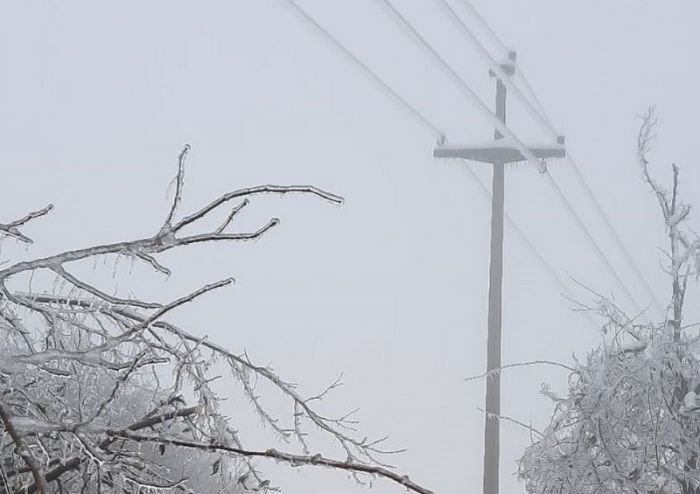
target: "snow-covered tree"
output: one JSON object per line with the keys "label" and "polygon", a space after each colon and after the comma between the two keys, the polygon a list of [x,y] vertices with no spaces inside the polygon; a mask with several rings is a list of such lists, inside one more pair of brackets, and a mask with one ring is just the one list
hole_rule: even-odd
{"label": "snow-covered tree", "polygon": [[519,475],[530,493],[565,493],[700,494],[700,360],[697,353],[700,338],[691,325],[684,325],[683,312],[687,283],[700,274],[700,240],[686,224],[691,208],[679,199],[679,168],[673,164],[672,184],[668,190],[653,178],[649,169],[648,153],[652,140],[656,119],[652,108],[644,117],[638,137],[638,158],[645,182],[651,187],[662,212],[670,245],[665,268],[671,280],[671,291],[666,320],[656,323],[643,323],[638,316],[629,317],[610,300],[601,296],[588,309],[597,311],[604,319],[603,342],[582,361],[575,361],[570,367],[568,392],[559,398],[545,386],[542,391],[555,402],[551,421],[526,450],[519,462]]}
{"label": "snow-covered tree", "polygon": [[[75,449],[61,435],[49,433],[43,439],[42,446],[50,450],[61,446],[49,467],[59,467],[61,463],[77,472],[73,475],[63,472],[56,479],[56,491],[81,492],[84,486],[91,492],[105,492],[118,491],[130,484],[128,491],[143,492],[145,485],[171,485],[174,492],[244,493],[245,489],[237,480],[243,473],[243,465],[229,457],[215,452],[168,447],[164,444],[121,444],[116,448],[106,440],[99,448],[115,453],[115,461],[123,460],[131,465],[122,466],[138,473],[124,479],[124,483],[114,482],[114,475],[118,468],[103,459],[95,463],[86,462],[77,465],[81,451]],[[162,415],[153,412],[169,408],[162,406],[171,398],[161,390],[155,381],[142,374],[123,380],[116,391],[116,380],[122,377],[109,369],[99,366],[74,366],[75,376],[61,375],[57,393],[52,393],[48,402],[43,402],[43,415],[50,417],[55,415],[69,421],[72,416],[88,422],[86,415],[95,415],[98,406],[102,406],[101,421],[110,428],[155,429],[172,437],[196,439],[186,428],[190,427],[188,410],[183,410],[182,420],[161,420]],[[16,476],[16,472],[27,470],[9,448],[2,455],[4,480],[8,481]],[[12,367],[15,378],[20,377],[24,383],[28,383],[27,392],[32,396],[36,385],[25,379],[37,373],[33,365],[19,364]],[[185,407],[178,397],[169,409],[173,412]],[[1,343],[0,350],[4,355],[14,350]],[[94,470],[77,474],[80,469]],[[39,403],[42,397],[38,396],[34,400]],[[39,396],[42,390],[36,390]]]}
{"label": "snow-covered tree", "polygon": [[[307,396],[267,366],[261,366],[200,334],[167,321],[169,314],[197,298],[232,283],[231,277],[216,281],[169,302],[148,301],[133,295],[112,294],[79,272],[100,257],[127,258],[153,269],[158,276],[171,274],[158,255],[185,245],[243,241],[259,238],[279,223],[275,217],[253,232],[232,232],[238,214],[259,194],[307,194],[340,205],[342,198],[312,186],[264,185],[227,192],[191,214],[180,215],[185,165],[189,149],[187,145],[179,156],[173,199],[166,217],[151,237],[92,246],[23,261],[0,260],[0,493],[133,492],[218,492],[265,491],[275,489],[254,462],[268,459],[295,467],[311,466],[338,469],[358,477],[363,474],[385,478],[417,493],[431,492],[381,464],[382,440],[370,440],[358,433],[352,414],[332,418],[316,408],[337,382],[318,394]],[[236,429],[238,425],[221,413],[222,399],[215,389],[217,377],[236,381],[262,423],[274,432],[285,449],[246,449]],[[0,238],[32,244],[26,233],[26,225],[51,213],[52,205],[0,226]],[[259,384],[288,402],[289,415],[276,417],[264,404]],[[334,443],[341,459],[310,450],[310,433]],[[222,221],[215,227],[206,226],[208,220],[220,213]],[[129,278],[121,280],[121,293],[130,294]]]}

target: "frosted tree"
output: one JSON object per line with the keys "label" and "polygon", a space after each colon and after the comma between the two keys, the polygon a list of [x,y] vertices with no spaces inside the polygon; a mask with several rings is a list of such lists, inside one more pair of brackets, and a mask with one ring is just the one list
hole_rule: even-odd
{"label": "frosted tree", "polygon": [[560,398],[545,386],[542,391],[554,401],[552,420],[542,432],[533,431],[535,439],[519,461],[519,475],[530,493],[565,493],[700,494],[700,362],[697,351],[700,340],[696,327],[683,322],[683,309],[688,281],[700,274],[700,240],[686,224],[692,208],[679,199],[679,168],[673,164],[671,186],[667,189],[652,177],[648,155],[654,136],[656,119],[651,108],[644,118],[638,137],[637,155],[643,178],[653,191],[661,210],[669,241],[665,269],[671,281],[670,300],[665,320],[657,323],[642,323],[638,317],[629,317],[609,299],[598,295],[596,303],[581,309],[594,310],[604,318],[603,340],[599,347],[590,352],[584,361],[575,361],[570,367],[568,393]]}
{"label": "frosted tree", "polygon": [[[384,463],[383,439],[370,440],[360,434],[352,413],[333,418],[319,409],[325,397],[341,384],[337,381],[316,395],[303,396],[296,385],[272,370],[196,332],[168,322],[169,313],[198,298],[233,283],[227,276],[168,302],[148,301],[135,296],[114,294],[79,273],[98,259],[125,258],[150,268],[157,277],[171,274],[158,255],[189,244],[237,242],[258,239],[279,223],[275,217],[253,232],[235,232],[237,215],[261,194],[306,194],[340,205],[342,198],[312,186],[264,185],[227,192],[190,214],[180,214],[186,161],[190,147],[185,147],[178,159],[173,198],[164,221],[150,237],[88,247],[23,261],[0,260],[0,481],[0,493],[148,492],[235,492],[276,490],[258,463],[268,460],[294,467],[325,467],[349,473],[360,483],[379,476],[417,493],[431,493]],[[236,423],[222,414],[222,397],[217,394],[216,382],[236,381],[254,413],[278,439],[265,450],[246,448]],[[0,226],[0,237],[31,245],[26,224],[40,221],[53,210],[50,206]],[[288,414],[277,417],[266,407],[260,386],[288,403]],[[335,446],[331,453],[311,450],[310,437]],[[121,293],[131,293],[128,277],[121,281]],[[221,219],[217,227],[205,226],[218,215]]]}

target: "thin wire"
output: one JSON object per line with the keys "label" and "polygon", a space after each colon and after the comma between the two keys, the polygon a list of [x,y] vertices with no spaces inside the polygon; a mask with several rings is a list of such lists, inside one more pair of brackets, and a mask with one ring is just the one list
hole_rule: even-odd
{"label": "thin wire", "polygon": [[622,288],[625,294],[633,304],[638,313],[643,313],[646,318],[645,310],[644,312],[622,280],[610,261],[605,255],[601,248],[585,225],[580,217],[576,212],[575,209],[565,196],[557,183],[548,171],[545,174],[557,194],[564,204],[566,209],[574,219],[578,226],[583,231],[601,260],[613,275],[618,283]]}
{"label": "thin wire", "polygon": [[393,18],[398,21],[430,56],[437,62],[439,67],[448,75],[462,92],[466,96],[471,100],[474,105],[496,128],[503,136],[509,139],[512,143],[530,163],[534,165],[541,173],[545,173],[546,167],[537,158],[503,122],[493,114],[490,109],[476,93],[462,78],[440,55],[397,9],[393,5],[390,0],[376,0],[388,8],[393,15]]}
{"label": "thin wire", "polygon": [[521,66],[516,62],[516,75],[519,75],[523,85],[531,101],[532,101],[542,117],[553,127],[553,125],[543,105],[531,86]]}
{"label": "thin wire", "polygon": [[[570,300],[575,300],[576,297],[550,264],[515,221],[510,216],[507,212],[503,213],[508,224],[515,232],[535,256],[540,263],[547,271],[557,283],[559,287]],[[477,183],[480,189],[487,197],[491,198],[491,192],[467,163],[464,163],[470,177],[473,181]],[[586,317],[595,328],[599,330],[599,326],[589,313],[585,312]]]}
{"label": "thin wire", "polygon": [[[603,221],[608,231],[613,238],[618,248],[623,254],[627,263],[632,269],[638,279],[643,285],[655,308],[662,316],[665,312],[663,307],[625,245],[593,191],[585,179],[577,163],[569,151],[566,156],[574,170],[576,178],[595,207],[596,211]],[[516,85],[509,85],[510,79],[505,73],[499,74],[508,87],[514,90],[516,96],[524,102],[530,114],[545,124],[554,132],[554,128],[543,105],[537,97],[522,69],[518,67],[523,84],[537,108],[533,106]],[[489,53],[445,0],[435,0],[440,3],[453,18],[467,38],[471,41],[494,69],[498,66],[498,62]],[[464,0],[476,18],[495,36],[495,33],[467,0]]]}
{"label": "thin wire", "polygon": [[[585,191],[587,196],[593,203],[598,214],[603,220],[608,231],[615,241],[619,250],[624,254],[625,259],[643,285],[655,308],[662,316],[665,312],[659,300],[629,252],[593,191],[586,181],[581,170],[571,154],[567,151],[567,157],[573,168],[576,178]],[[499,73],[503,81],[525,104],[531,115],[544,123],[554,132],[554,127],[544,107],[532,88],[522,68],[518,67],[518,73],[530,98],[526,97],[514,83],[512,87],[507,83],[511,82],[507,75]],[[494,70],[500,67],[497,62],[469,29],[445,0],[435,0],[440,3],[453,18],[461,30],[487,60]],[[505,49],[505,45],[494,31],[468,0],[462,0],[469,9],[471,13],[491,36]],[[535,107],[531,104],[530,99],[534,102]]]}
{"label": "thin wire", "polygon": [[582,174],[576,162],[571,154],[567,152],[567,157],[573,168],[576,176],[589,198],[593,203],[597,212],[603,219],[605,225],[620,250],[622,251],[627,262],[633,269],[637,277],[642,283],[655,308],[662,316],[666,313],[662,305],[646,279],[632,257],[612,223],[608,216]]}
{"label": "thin wire", "polygon": [[[415,117],[438,138],[441,139],[445,136],[442,131],[414,107],[395,91],[353,53],[348,49],[334,36],[317,21],[305,10],[293,0],[286,0],[289,5],[307,22],[325,37],[332,45],[353,62],[366,74],[379,85]],[[572,293],[517,225],[508,215],[507,219],[518,234],[535,254],[539,260],[556,280],[561,288],[569,295],[573,297]],[[484,189],[488,195],[488,190],[478,179],[472,170],[468,168],[473,177]],[[497,69],[501,69],[496,62]]]}
{"label": "thin wire", "polygon": [[[529,83],[526,76],[520,67],[518,67],[523,84],[531,98],[527,98],[505,73],[497,62],[449,4],[444,0],[434,0],[439,3],[457,25],[462,33],[474,46],[504,82],[526,106],[528,111],[543,124],[556,136],[556,131],[542,104]],[[576,162],[568,152],[566,156],[572,165],[577,179],[594,205],[597,212],[602,218],[607,228],[614,239],[618,247],[623,253],[627,262],[631,267],[645,288],[655,307],[660,313],[665,314],[662,306],[627,249],[603,208],[582,174]],[[492,36],[498,37],[488,24],[478,13],[468,0],[464,0],[473,15]],[[530,100],[535,101],[533,105]]]}
{"label": "thin wire", "polygon": [[293,0],[284,0],[300,17],[319,32],[337,50],[351,61],[368,76],[372,80],[376,83],[422,125],[428,129],[436,138],[440,142],[446,142],[445,133],[442,131],[417,109],[396,91],[353,53],[347,48],[334,36],[317,21],[303,8]]}
{"label": "thin wire", "polygon": [[[629,267],[631,267],[637,278],[641,283],[654,306],[661,316],[665,315],[665,311],[657,296],[652,289],[649,283],[634,260],[629,250],[624,243],[599,200],[586,180],[581,169],[568,148],[566,158],[572,166],[576,178],[580,185],[584,190],[590,201],[594,204],[594,208],[603,221],[610,235],[612,236],[617,247],[622,253]],[[518,67],[521,78],[524,85],[543,116],[548,119],[546,111],[534,92],[522,70]]]}
{"label": "thin wire", "polygon": [[559,136],[553,124],[546,114],[538,109],[505,72],[501,65],[489,52],[458,14],[446,0],[434,0],[445,12],[457,27],[459,31],[476,50],[507,87],[514,92],[517,97],[524,103],[530,113],[541,126],[547,132],[555,139]]}
{"label": "thin wire", "polygon": [[[509,50],[503,41],[476,9],[469,0],[461,0],[470,12],[472,16],[480,23],[482,27],[491,37],[503,52],[506,54]],[[518,69],[518,73],[522,76],[524,86],[529,95],[541,114],[549,120],[544,107],[530,85],[521,67],[516,63]]]}
{"label": "thin wire", "polygon": [[412,25],[394,6],[390,0],[377,0],[389,9],[395,19],[419,44],[438,64],[441,69],[453,80],[462,91],[474,104],[493,124],[500,133],[510,140],[513,145],[523,156],[527,161],[547,176],[561,202],[565,205],[565,209],[574,217],[576,223],[580,228],[605,266],[609,269],[615,279],[638,312],[643,312],[615,269],[583,222],[554,179],[548,172],[544,164],[540,162],[531,150],[527,148],[505,123],[500,120],[471,88]]}
{"label": "thin wire", "polygon": [[[337,49],[344,55],[350,59],[358,67],[399,103],[415,118],[424,126],[440,141],[444,142],[445,138],[444,134],[441,130],[390,86],[348,49],[299,5],[293,0],[286,0],[287,3],[306,21],[321,33]],[[534,163],[541,171],[542,165],[534,156],[530,157],[528,151],[511,131],[501,123],[501,133],[512,139],[523,154],[532,163],[534,158]],[[484,106],[487,112],[491,117],[495,117],[488,109],[478,97],[444,61],[430,46],[430,50],[445,64],[449,71],[461,81],[464,86],[472,95],[472,99]],[[571,206],[565,198],[558,187],[556,186],[558,193],[574,214],[577,221],[584,230],[592,244],[595,246],[596,251],[602,254],[602,252]],[[606,257],[602,255],[604,262],[613,272],[616,278],[630,298],[634,301],[619,277]],[[386,2],[388,7],[402,18],[405,23],[405,20],[392,5]],[[409,29],[422,39],[422,37],[408,24]],[[646,280],[644,280],[645,287],[651,292]],[[478,19],[485,24],[485,21],[477,14]],[[638,269],[635,264],[635,272],[640,274]],[[550,180],[556,185],[552,177],[549,176]],[[620,240],[615,231],[615,233],[616,240]],[[476,12],[470,4],[469,5],[475,13]],[[606,223],[610,223],[606,216]],[[602,211],[599,204],[597,204],[598,208]],[[658,301],[654,300],[659,306]]]}
{"label": "thin wire", "polygon": [[463,4],[469,9],[473,17],[477,19],[484,29],[491,37],[492,39],[499,47],[504,53],[505,56],[509,50],[509,49],[498,35],[483,18],[479,13],[473,6],[469,0],[462,0]]}

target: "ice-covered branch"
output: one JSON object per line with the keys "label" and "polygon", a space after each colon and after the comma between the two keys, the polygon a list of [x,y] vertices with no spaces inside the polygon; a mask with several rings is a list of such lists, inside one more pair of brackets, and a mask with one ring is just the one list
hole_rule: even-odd
{"label": "ice-covered branch", "polygon": [[[268,185],[232,190],[188,214],[181,215],[185,185],[185,168],[190,149],[187,145],[178,156],[173,195],[164,221],[151,237],[96,245],[0,266],[0,389],[26,450],[35,453],[34,463],[44,480],[35,475],[31,464],[17,457],[5,458],[9,465],[0,494],[38,491],[69,492],[135,489],[192,492],[216,491],[236,485],[259,491],[275,490],[256,467],[255,458],[272,459],[297,466],[314,465],[386,478],[420,494],[430,491],[395,473],[382,460],[382,455],[399,452],[382,447],[385,438],[369,439],[360,434],[354,411],[336,416],[322,412],[323,401],[341,385],[339,377],[319,393],[306,395],[267,365],[256,365],[246,353],[237,353],[197,332],[173,324],[167,320],[171,312],[209,292],[234,282],[230,276],[171,301],[144,300],[127,288],[122,296],[87,279],[80,269],[86,261],[110,255],[141,261],[163,275],[172,273],[158,258],[159,254],[200,243],[248,241],[262,237],[280,221],[274,218],[249,231],[235,231],[236,216],[260,194],[309,194],[339,205],[343,198],[310,185]],[[216,387],[219,378],[239,381],[243,396],[277,441],[298,452],[258,451],[247,449],[235,422],[225,417]],[[335,451],[311,456],[309,442],[313,434],[331,439]],[[0,232],[17,236],[24,223],[48,212],[48,208],[1,227]],[[287,401],[288,412],[279,416],[266,407],[268,393]],[[224,218],[213,228],[208,220],[216,214]],[[223,375],[212,374],[219,364],[225,364]],[[45,274],[55,277],[54,286],[47,286]],[[29,279],[28,290],[14,288]],[[190,460],[195,451],[200,467]],[[260,384],[265,384],[266,394],[261,397]],[[344,459],[332,460],[340,452]]]}
{"label": "ice-covered branch", "polygon": [[546,365],[559,367],[574,373],[578,372],[575,368],[555,361],[541,360],[534,360],[532,361],[520,362],[504,365],[496,369],[492,369],[487,372],[477,375],[465,378],[465,381],[470,381],[485,378],[490,378],[497,375],[504,370],[511,368],[535,366],[538,365]]}
{"label": "ice-covered branch", "polygon": [[248,450],[217,444],[210,444],[187,441],[159,436],[138,434],[126,431],[108,431],[108,435],[114,438],[127,439],[135,441],[178,446],[207,451],[221,451],[239,456],[270,459],[286,463],[293,467],[308,466],[316,466],[325,467],[352,472],[372,475],[387,479],[399,484],[410,491],[422,494],[435,494],[434,492],[414,482],[406,475],[402,475],[380,466],[353,462],[335,460],[318,455],[299,455],[282,452],[273,449],[269,449],[264,451]]}
{"label": "ice-covered branch", "polygon": [[33,243],[33,240],[22,233],[19,228],[23,226],[30,221],[48,214],[53,209],[53,205],[50,204],[42,209],[30,213],[19,219],[6,224],[0,223],[0,234],[4,234],[17,239],[22,242],[29,244]]}
{"label": "ice-covered branch", "polygon": [[13,419],[5,403],[0,400],[0,417],[3,423],[4,429],[11,437],[15,444],[17,452],[27,465],[31,472],[39,492],[43,494],[49,494],[47,481],[40,466],[25,442],[22,434],[17,431],[13,423]]}
{"label": "ice-covered branch", "polygon": [[700,416],[697,412],[700,389],[700,363],[695,346],[697,340],[683,332],[692,325],[682,323],[684,298],[688,281],[698,270],[696,240],[691,240],[692,230],[684,226],[692,209],[680,200],[679,167],[672,165],[672,185],[665,189],[651,174],[649,156],[656,120],[652,107],[643,117],[637,140],[637,157],[644,181],[649,185],[659,205],[670,244],[668,274],[672,277],[669,310],[663,321],[641,324],[623,312],[612,300],[591,291],[597,300],[593,305],[579,304],[581,310],[595,310],[602,319],[602,341],[581,361],[576,360],[576,377],[569,380],[567,392],[555,394],[545,387],[542,392],[553,400],[554,408],[550,421],[540,436],[525,451],[519,462],[519,475],[529,493],[594,494],[605,492],[624,494],[662,493],[697,494],[700,490],[700,445],[697,440],[700,435]]}

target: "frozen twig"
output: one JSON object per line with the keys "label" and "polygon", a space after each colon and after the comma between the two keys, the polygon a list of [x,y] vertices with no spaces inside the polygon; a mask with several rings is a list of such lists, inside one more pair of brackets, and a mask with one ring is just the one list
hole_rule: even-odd
{"label": "frozen twig", "polygon": [[133,440],[139,442],[147,442],[161,444],[168,444],[207,451],[221,451],[244,457],[264,458],[284,462],[294,467],[309,466],[329,467],[334,469],[343,470],[355,473],[370,474],[390,480],[401,485],[410,491],[422,494],[435,494],[434,492],[411,481],[408,476],[399,474],[383,467],[361,463],[334,460],[318,455],[297,455],[270,449],[264,451],[248,450],[217,444],[208,444],[157,436],[137,434],[126,431],[108,431],[109,437]]}
{"label": "frozen twig", "polygon": [[465,381],[470,381],[485,378],[490,378],[497,375],[505,369],[521,367],[526,367],[538,365],[547,365],[559,367],[574,373],[579,372],[575,368],[555,361],[541,360],[535,360],[531,361],[521,362],[504,365],[496,369],[492,369],[487,372],[477,375],[465,378]]}
{"label": "frozen twig", "polygon": [[[7,338],[1,340],[0,387],[17,418],[15,432],[32,431],[25,438],[49,489],[76,492],[126,489],[195,491],[186,475],[173,476],[172,472],[184,470],[167,467],[168,458],[180,458],[180,450],[207,449],[202,461],[212,460],[205,468],[222,475],[218,486],[237,485],[260,491],[276,490],[254,465],[255,458],[269,458],[297,466],[315,465],[344,470],[355,476],[362,473],[387,478],[419,493],[431,492],[389,469],[381,455],[400,452],[382,447],[385,438],[371,439],[360,435],[353,411],[333,417],[320,411],[324,399],[341,385],[340,377],[319,393],[306,395],[270,367],[255,364],[246,353],[237,354],[205,337],[168,322],[169,313],[209,292],[233,283],[232,277],[207,285],[171,302],[147,301],[129,291],[125,297],[86,280],[78,269],[82,261],[96,261],[105,256],[124,257],[145,263],[159,273],[170,275],[171,271],[158,260],[159,254],[199,243],[248,241],[262,237],[280,221],[274,218],[250,231],[235,231],[234,218],[260,194],[311,194],[338,205],[343,198],[310,185],[264,185],[230,191],[189,214],[181,215],[186,160],[190,149],[187,145],[179,155],[174,194],[164,222],[152,236],[70,250],[44,257],[0,266],[0,329]],[[300,449],[302,454],[247,450],[234,423],[221,414],[222,400],[213,387],[221,376],[211,374],[216,363],[225,363],[229,376],[242,384],[242,392],[254,411],[284,445]],[[37,491],[45,487],[27,463],[14,465],[3,476],[2,494]],[[259,394],[258,385],[265,382],[289,403],[288,416],[274,416]],[[310,452],[307,438],[313,433],[330,438],[344,457],[341,461]],[[15,282],[40,272],[55,275],[54,287],[29,283],[29,292],[14,289]],[[17,229],[46,209],[4,226],[1,232],[17,234]],[[246,465],[247,472],[236,480],[232,477],[236,467],[229,453]],[[218,213],[226,216],[213,228],[205,219]]]}
{"label": "frozen twig", "polygon": [[24,460],[31,472],[39,492],[43,494],[49,494],[47,481],[38,463],[27,446],[21,434],[15,428],[13,424],[12,417],[5,403],[0,401],[0,417],[3,423],[5,431],[11,436],[15,444],[17,453]]}
{"label": "frozen twig", "polygon": [[32,220],[48,214],[53,209],[53,205],[51,204],[42,209],[37,211],[31,212],[19,219],[6,224],[0,223],[0,232],[28,244],[33,243],[33,240],[22,233],[19,229],[27,223]]}
{"label": "frozen twig", "polygon": [[164,223],[163,229],[169,229],[178,207],[182,199],[182,194],[184,187],[184,180],[185,164],[187,156],[191,148],[190,148],[189,144],[186,144],[178,157],[178,170],[175,179],[175,192],[172,205]]}

